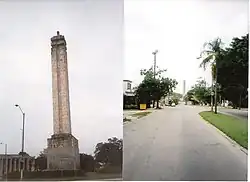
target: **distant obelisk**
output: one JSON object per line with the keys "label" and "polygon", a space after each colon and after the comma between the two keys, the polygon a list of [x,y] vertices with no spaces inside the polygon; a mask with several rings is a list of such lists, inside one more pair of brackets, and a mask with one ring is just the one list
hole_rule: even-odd
{"label": "distant obelisk", "polygon": [[75,170],[79,169],[80,165],[80,159],[79,152],[78,141],[71,133],[71,121],[70,112],[69,89],[68,71],[67,58],[67,54],[66,41],[63,35],[60,35],[59,31],[57,31],[57,35],[51,38],[51,53],[52,75],[52,84],[53,106],[53,128],[54,134],[48,140],[48,147],[46,151],[47,155],[47,166],[48,170]]}
{"label": "distant obelisk", "polygon": [[184,97],[185,99],[186,89],[186,80],[183,80],[183,101],[185,100]]}
{"label": "distant obelisk", "polygon": [[186,91],[186,80],[183,80],[183,97],[185,95]]}

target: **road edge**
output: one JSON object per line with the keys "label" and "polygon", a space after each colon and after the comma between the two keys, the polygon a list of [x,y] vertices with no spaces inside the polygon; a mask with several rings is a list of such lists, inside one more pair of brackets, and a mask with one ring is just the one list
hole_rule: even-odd
{"label": "road edge", "polygon": [[[131,121],[123,122],[123,126],[125,126],[133,123],[137,121],[145,118],[148,117],[153,113],[159,111],[156,109],[154,110],[150,110],[151,113],[147,115],[140,118],[136,118]],[[145,109],[145,111],[146,111],[146,110]]]}
{"label": "road edge", "polygon": [[235,141],[232,139],[219,129],[218,128],[207,121],[199,114],[198,114],[200,118],[204,121],[205,121],[205,123],[209,125],[214,128],[216,128],[214,129],[218,132],[232,144],[233,146],[238,148],[247,155],[248,155],[248,150],[243,147]]}

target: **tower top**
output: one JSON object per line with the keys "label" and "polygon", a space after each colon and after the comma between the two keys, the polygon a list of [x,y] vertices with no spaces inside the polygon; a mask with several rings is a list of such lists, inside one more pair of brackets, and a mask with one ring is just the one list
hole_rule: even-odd
{"label": "tower top", "polygon": [[54,36],[51,38],[51,46],[55,46],[62,45],[66,46],[66,42],[64,36],[59,34],[61,33],[59,31],[55,32],[58,34]]}

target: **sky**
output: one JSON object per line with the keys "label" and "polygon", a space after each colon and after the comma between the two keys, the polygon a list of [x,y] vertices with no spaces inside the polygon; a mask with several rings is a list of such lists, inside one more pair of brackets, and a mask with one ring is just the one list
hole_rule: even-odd
{"label": "sky", "polygon": [[179,84],[177,85],[176,92],[183,93],[183,80],[186,80],[186,92],[196,83],[197,78],[202,77],[211,85],[211,73],[209,69],[205,71],[199,67],[200,61],[196,59],[200,54],[203,48],[203,44],[215,38],[220,37],[225,44],[225,46],[229,44],[233,37],[239,37],[245,35],[248,31],[248,0],[168,0],[126,0],[124,4],[125,49],[124,74],[123,79],[129,79],[136,85],[141,82],[140,69],[144,68],[149,69],[153,64],[153,57],[152,52],[158,48],[157,61],[157,66],[162,69],[168,69],[164,76],[176,79]]}
{"label": "sky", "polygon": [[[50,38],[56,35],[56,31],[65,36],[67,44],[69,77],[72,132],[79,142],[80,151],[88,154],[92,154],[97,143],[105,141],[110,137],[115,137],[122,138],[123,133],[122,129],[123,125],[122,116],[122,102],[123,54],[123,1],[109,0],[105,1],[99,0],[94,1],[88,0],[63,3],[63,1],[54,3],[48,1],[40,2],[23,1],[18,3],[17,1],[7,2],[6,1],[0,2],[0,41],[0,75],[0,131],[1,135],[0,142],[8,143],[8,153],[16,153],[20,152],[21,146],[21,139],[22,117],[21,113],[14,105],[18,103],[26,114],[25,127],[25,151],[32,155],[38,155],[47,145],[47,140],[53,133],[52,92],[51,57],[51,53]],[[0,153],[4,153],[4,147],[0,145]]]}

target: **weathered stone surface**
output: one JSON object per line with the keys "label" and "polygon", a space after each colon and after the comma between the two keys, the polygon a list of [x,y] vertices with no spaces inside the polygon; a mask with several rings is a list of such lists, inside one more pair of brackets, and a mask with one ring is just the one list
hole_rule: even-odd
{"label": "weathered stone surface", "polygon": [[66,42],[63,36],[59,34],[58,35],[51,38],[51,47],[52,45],[51,52],[52,76],[52,82],[53,104],[53,114],[54,132],[55,134],[60,133],[71,133],[71,123],[70,114],[69,93],[68,73],[67,58],[67,53]]}
{"label": "weathered stone surface", "polygon": [[69,134],[56,134],[51,136],[48,140],[47,157],[47,168],[51,170],[59,170],[57,169],[66,170],[75,170],[80,168],[80,159],[79,152],[78,141],[73,135]]}
{"label": "weathered stone surface", "polygon": [[80,165],[80,159],[79,152],[78,141],[71,133],[71,121],[70,112],[69,89],[68,73],[67,58],[67,51],[65,38],[57,31],[57,36],[51,37],[51,54],[52,76],[52,85],[53,107],[53,124],[54,134],[48,140],[48,147],[45,151],[47,158],[47,168],[50,170],[74,170],[79,169]]}

